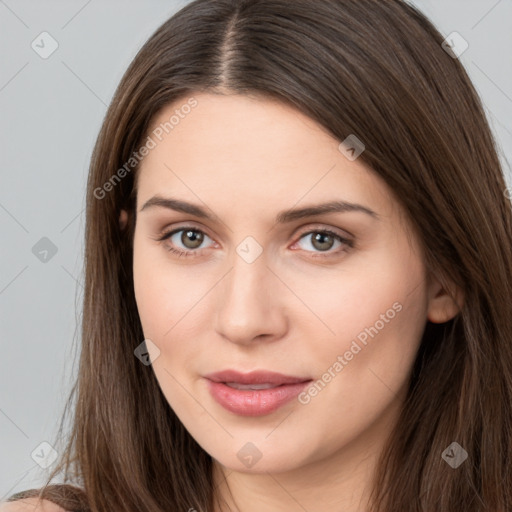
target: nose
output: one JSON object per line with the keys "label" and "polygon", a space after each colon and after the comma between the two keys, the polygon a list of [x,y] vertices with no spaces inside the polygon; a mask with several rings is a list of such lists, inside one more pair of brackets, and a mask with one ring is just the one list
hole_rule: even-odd
{"label": "nose", "polygon": [[272,341],[281,338],[286,331],[288,322],[285,305],[286,295],[283,284],[267,266],[267,261],[263,252],[253,263],[248,263],[237,254],[234,254],[232,268],[216,288],[216,312],[214,323],[216,333],[232,343],[243,345],[249,345],[255,342]]}

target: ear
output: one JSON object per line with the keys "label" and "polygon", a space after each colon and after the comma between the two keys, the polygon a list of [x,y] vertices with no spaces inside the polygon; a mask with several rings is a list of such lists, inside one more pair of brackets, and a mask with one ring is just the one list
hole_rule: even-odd
{"label": "ear", "polygon": [[124,209],[122,209],[120,213],[119,222],[119,223],[121,230],[124,230],[127,224],[128,218],[128,214],[126,210]]}
{"label": "ear", "polygon": [[430,322],[437,323],[443,323],[448,321],[455,317],[460,311],[463,305],[464,297],[462,290],[454,285],[451,281],[443,286],[438,278],[431,276],[428,290],[428,306],[427,317]]}

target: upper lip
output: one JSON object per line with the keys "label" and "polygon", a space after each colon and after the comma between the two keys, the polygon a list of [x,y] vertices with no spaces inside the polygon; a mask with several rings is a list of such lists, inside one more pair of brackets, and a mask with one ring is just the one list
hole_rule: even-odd
{"label": "upper lip", "polygon": [[260,370],[247,373],[242,373],[235,370],[229,369],[218,372],[210,373],[204,377],[214,382],[227,383],[252,384],[272,384],[276,386],[284,384],[293,384],[305,382],[311,380],[310,378],[291,376],[269,371]]}

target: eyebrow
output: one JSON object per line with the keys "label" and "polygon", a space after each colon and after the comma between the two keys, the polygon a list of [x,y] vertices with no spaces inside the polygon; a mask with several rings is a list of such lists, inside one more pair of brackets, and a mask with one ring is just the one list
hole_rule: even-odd
{"label": "eyebrow", "polygon": [[[294,208],[282,211],[278,213],[275,219],[275,223],[283,224],[308,217],[317,216],[322,214],[331,213],[360,212],[368,215],[374,218],[379,218],[378,214],[372,210],[360,204],[337,200],[333,200],[328,202],[301,208]],[[165,198],[158,196],[154,196],[144,203],[139,211],[141,212],[150,208],[159,207],[193,215],[200,218],[211,220],[215,220],[215,216],[209,214],[206,210],[199,206],[189,202],[172,198]]]}

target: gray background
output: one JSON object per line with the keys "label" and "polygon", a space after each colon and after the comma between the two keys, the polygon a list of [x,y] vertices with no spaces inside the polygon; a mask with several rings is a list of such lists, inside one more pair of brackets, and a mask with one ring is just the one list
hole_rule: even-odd
{"label": "gray background", "polygon": [[[0,270],[1,354],[0,365],[0,500],[17,491],[41,485],[45,473],[36,461],[49,459],[48,447],[38,447],[44,441],[53,442],[66,398],[76,371],[77,330],[82,292],[82,263],[85,183],[91,151],[108,104],[124,71],[140,47],[160,24],[188,2],[167,0],[135,1],[76,0],[54,1],[0,0],[0,124],[1,154],[0,221],[2,236]],[[417,0],[411,3],[417,4],[445,36],[456,30],[470,45],[460,58],[484,101],[490,122],[501,150],[501,157],[509,182],[512,151],[512,0]],[[43,60],[30,45],[44,31],[48,31],[60,46],[49,58]],[[56,254],[39,252],[32,248],[48,249],[48,241],[39,242],[45,236],[57,250]]]}

